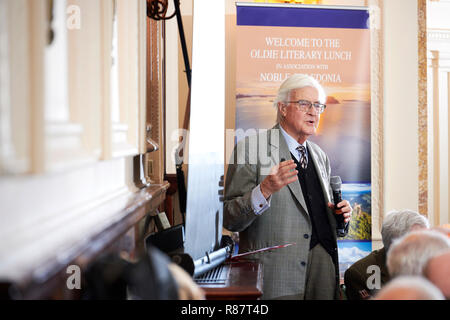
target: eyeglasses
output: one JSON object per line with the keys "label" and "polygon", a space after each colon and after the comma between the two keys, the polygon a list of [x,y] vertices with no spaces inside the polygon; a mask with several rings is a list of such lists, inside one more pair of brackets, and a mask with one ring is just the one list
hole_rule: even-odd
{"label": "eyeglasses", "polygon": [[311,108],[313,105],[318,114],[322,114],[325,110],[326,109],[326,105],[325,104],[317,103],[313,103],[307,100],[300,100],[296,101],[285,101],[288,103],[296,103],[299,110],[306,113],[307,112],[311,109]]}

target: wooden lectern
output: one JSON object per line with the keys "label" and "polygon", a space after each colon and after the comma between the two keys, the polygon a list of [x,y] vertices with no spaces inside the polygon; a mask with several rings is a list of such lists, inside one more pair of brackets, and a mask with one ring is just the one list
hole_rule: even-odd
{"label": "wooden lectern", "polygon": [[232,262],[226,262],[223,264],[221,273],[223,277],[219,276],[219,279],[213,280],[209,283],[199,283],[200,287],[206,291],[206,300],[257,300],[263,295],[263,265],[257,260],[242,260],[244,261]]}

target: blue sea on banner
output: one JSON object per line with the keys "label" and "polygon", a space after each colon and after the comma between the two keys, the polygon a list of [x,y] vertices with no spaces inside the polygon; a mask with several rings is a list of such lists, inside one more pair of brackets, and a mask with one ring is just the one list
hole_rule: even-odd
{"label": "blue sea on banner", "polygon": [[[317,144],[326,153],[330,160],[332,175],[339,175],[344,182],[371,182],[371,145],[370,102],[358,101],[344,101],[340,104],[331,105],[323,115],[321,121],[320,132],[308,139]],[[270,129],[276,124],[276,110],[273,105],[275,95],[249,95],[245,96],[236,95],[236,128],[241,130],[243,134],[237,136],[237,142],[245,136],[256,134],[259,129]],[[345,125],[335,126],[331,121],[339,116]]]}

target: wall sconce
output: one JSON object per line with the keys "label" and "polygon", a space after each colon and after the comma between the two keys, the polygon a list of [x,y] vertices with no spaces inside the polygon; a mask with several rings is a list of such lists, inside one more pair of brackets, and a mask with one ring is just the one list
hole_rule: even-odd
{"label": "wall sconce", "polygon": [[[176,15],[176,11],[171,15],[168,17],[166,17],[167,12],[168,8],[168,0],[147,0],[147,16],[155,20],[168,20],[172,18]],[[174,1],[179,3],[179,1]]]}

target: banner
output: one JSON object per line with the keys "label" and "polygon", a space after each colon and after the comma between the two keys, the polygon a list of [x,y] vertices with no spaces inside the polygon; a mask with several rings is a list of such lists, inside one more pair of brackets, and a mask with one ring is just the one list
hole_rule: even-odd
{"label": "banner", "polygon": [[341,277],[346,269],[356,261],[370,253],[371,249],[371,101],[370,78],[370,44],[369,13],[367,8],[271,4],[237,3],[236,125],[236,129],[251,133],[253,129],[271,129],[276,121],[276,109],[273,104],[278,88],[285,79],[296,73],[308,74],[317,79],[323,86],[327,94],[326,110],[321,116],[317,134],[308,139],[319,145],[330,156],[332,175],[341,176],[343,183],[343,198],[349,201],[353,208],[352,219],[348,236],[338,242]]}

